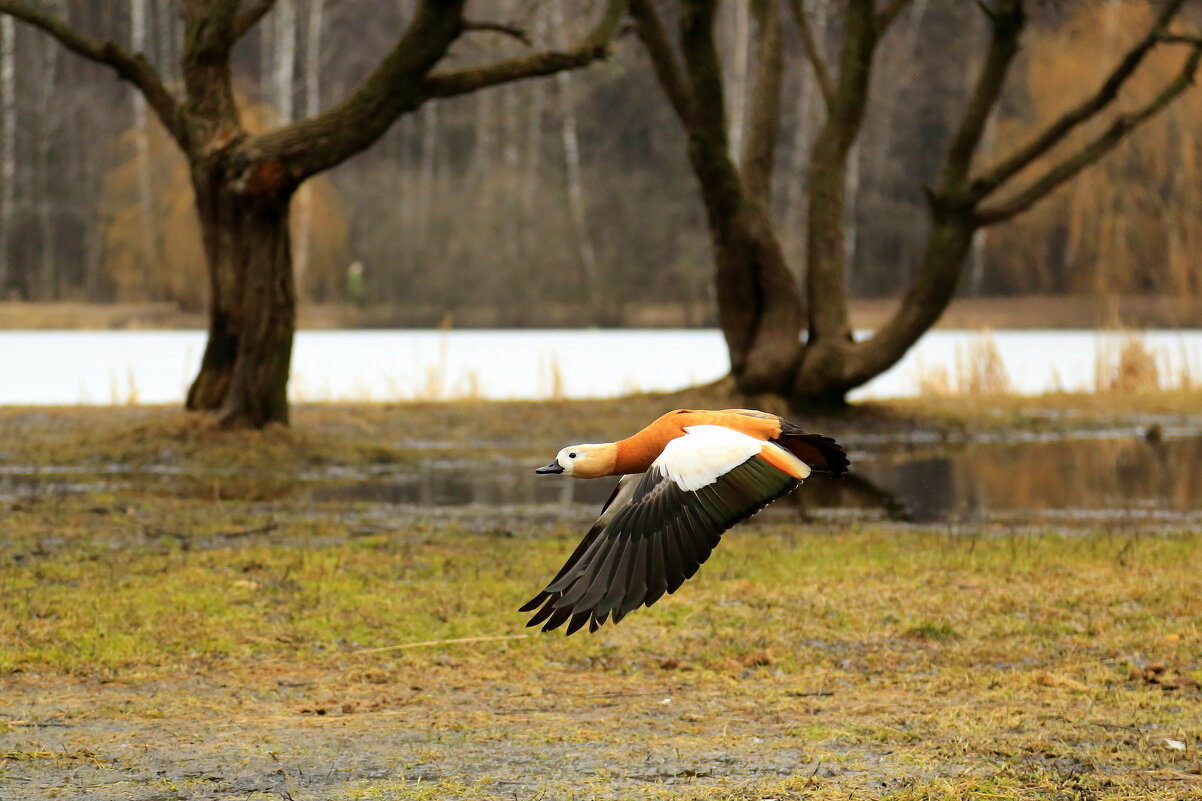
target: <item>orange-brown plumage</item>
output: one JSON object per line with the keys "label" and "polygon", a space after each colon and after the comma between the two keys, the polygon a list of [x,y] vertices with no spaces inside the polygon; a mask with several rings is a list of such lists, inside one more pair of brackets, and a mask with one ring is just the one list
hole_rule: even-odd
{"label": "orange-brown plumage", "polygon": [[669,412],[632,436],[617,442],[617,456],[610,475],[622,475],[645,472],[670,441],[686,434],[686,428],[699,425],[717,425],[747,434],[763,441],[768,441],[779,436],[781,432],[780,418],[758,418],[732,411],[704,411],[680,409]]}
{"label": "orange-brown plumage", "polygon": [[543,625],[544,632],[566,624],[569,635],[587,623],[592,631],[609,620],[615,623],[639,605],[649,606],[665,593],[672,593],[701,566],[726,530],[795,488],[814,471],[840,478],[849,466],[844,450],[831,438],[809,433],[781,417],[754,410],[732,409],[719,411],[673,410],[635,434],[617,442],[563,447],[552,463],[536,471],[585,478],[619,475],[623,476],[595,524],[555,578],[521,610],[535,612],[528,625]]}

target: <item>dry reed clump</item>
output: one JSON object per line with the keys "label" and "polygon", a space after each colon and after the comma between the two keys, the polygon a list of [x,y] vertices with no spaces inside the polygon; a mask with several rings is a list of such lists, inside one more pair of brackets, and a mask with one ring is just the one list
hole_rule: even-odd
{"label": "dry reed clump", "polygon": [[555,401],[564,400],[566,396],[565,378],[557,354],[552,353],[540,359],[540,374],[539,389],[542,399]]}
{"label": "dry reed clump", "polygon": [[[1062,285],[1067,291],[1094,294],[1116,309],[1136,292],[1195,299],[1202,289],[1202,269],[1196,255],[1202,236],[1202,195],[1195,191],[1202,168],[1196,137],[1202,115],[1202,99],[1191,92],[1171,112],[1156,118],[1068,188],[1046,199],[1038,214],[1026,215],[989,233],[988,243],[993,287],[1019,292]],[[1008,108],[997,118],[995,146],[1003,151],[1026,140],[1062,113],[1064,98],[1093,83],[1102,59],[1131,43],[1153,20],[1158,4],[1143,0],[1120,2],[1089,0],[1077,4],[1055,24],[1033,33],[1025,66],[1017,69],[1011,79],[1026,86],[1025,102]],[[1180,70],[1185,53],[1160,47],[1148,55],[1123,89],[1127,104],[1151,97]],[[1112,123],[1105,114],[1080,126],[1065,142],[1072,147],[1087,140]],[[1062,150],[1053,150],[1035,162],[1030,172],[1044,171],[1062,157]],[[1104,310],[1098,321],[1105,323],[1112,315]]]}
{"label": "dry reed clump", "polygon": [[[1134,334],[1127,334],[1120,343],[1104,340],[1098,343],[1095,362],[1095,391],[1100,393],[1133,394],[1156,391],[1162,388],[1162,377],[1156,353],[1150,348],[1144,339]],[[1188,383],[1188,369],[1183,380]]]}
{"label": "dry reed clump", "polygon": [[971,395],[1000,395],[1009,394],[1012,390],[1012,385],[996,342],[989,330],[984,330],[979,338],[958,349],[957,354],[957,383],[960,394]]}
{"label": "dry reed clump", "polygon": [[1013,388],[1000,351],[992,335],[988,330],[984,330],[978,338],[956,348],[954,362],[950,365],[937,365],[930,367],[920,364],[917,371],[916,382],[920,395],[950,396],[955,395],[969,396],[1002,395],[1010,394]]}
{"label": "dry reed clump", "polygon": [[919,396],[947,396],[954,395],[952,380],[949,371],[945,365],[928,366],[920,363],[916,369],[915,380]]}
{"label": "dry reed clump", "polygon": [[[136,377],[131,366],[126,368],[124,392],[120,380],[115,370],[110,370],[109,377],[109,406],[115,406],[123,405],[132,406],[140,405],[140,393]],[[85,404],[87,400],[81,391],[80,403]]]}

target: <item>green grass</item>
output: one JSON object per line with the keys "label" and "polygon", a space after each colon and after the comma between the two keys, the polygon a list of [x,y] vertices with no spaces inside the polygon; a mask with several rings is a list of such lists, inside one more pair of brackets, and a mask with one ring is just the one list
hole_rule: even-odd
{"label": "green grass", "polygon": [[[1117,530],[962,530],[877,524],[842,529],[769,523],[744,526],[727,535],[709,563],[675,595],[593,635],[553,635],[366,653],[363,648],[526,633],[516,608],[552,576],[583,530],[577,524],[511,509],[480,522],[479,515],[297,500],[294,477],[318,464],[368,465],[410,453],[420,420],[444,419],[443,439],[463,443],[467,424],[498,449],[531,447],[501,439],[525,406],[448,405],[385,409],[302,409],[302,428],[239,438],[163,411],[4,413],[0,425],[23,432],[8,451],[85,471],[117,455],[188,466],[190,477],[124,476],[92,491],[0,502],[5,512],[0,567],[0,777],[43,775],[53,782],[87,768],[153,794],[245,770],[308,777],[364,749],[385,768],[305,795],[303,781],[290,791],[295,798],[585,798],[1178,799],[1202,797],[1202,696],[1189,679],[1202,681],[1202,532],[1135,533]],[[201,774],[174,774],[170,754],[181,747],[206,765]],[[1132,669],[1160,661],[1179,686],[1169,690]],[[69,742],[44,743],[38,720],[67,721]],[[534,444],[552,437],[553,420],[529,424]],[[261,797],[242,787],[228,797]]]}
{"label": "green grass", "polygon": [[[453,522],[349,539],[344,516],[309,514],[301,519],[259,517],[237,504],[145,500],[132,514],[96,511],[85,498],[15,513],[6,525],[13,548],[0,569],[0,589],[7,601],[0,623],[0,671],[139,671],[236,664],[277,657],[320,666],[345,659],[355,649],[429,640],[517,632],[524,620],[513,611],[557,569],[579,531],[555,526],[542,537],[495,536]],[[856,532],[805,532],[779,527],[748,527],[730,534],[700,576],[677,595],[600,637],[574,637],[566,651],[578,659],[603,656],[614,643],[651,663],[668,650],[677,661],[723,670],[727,662],[766,652],[770,666],[795,674],[843,652],[870,671],[897,660],[937,660],[960,666],[996,662],[1005,673],[1026,659],[1045,660],[1068,649],[1107,660],[1165,648],[1164,636],[1191,630],[1202,615],[1202,571],[1195,570],[1200,541],[1192,533],[1136,538],[1100,533],[959,537],[934,531],[872,527]],[[120,538],[166,516],[176,516],[194,531],[235,531],[275,519],[277,528],[251,544],[200,548],[187,533]],[[566,649],[562,638],[541,636],[524,643],[475,649],[487,658],[497,650],[534,667]],[[62,522],[55,535],[72,539],[40,554],[48,512]]]}

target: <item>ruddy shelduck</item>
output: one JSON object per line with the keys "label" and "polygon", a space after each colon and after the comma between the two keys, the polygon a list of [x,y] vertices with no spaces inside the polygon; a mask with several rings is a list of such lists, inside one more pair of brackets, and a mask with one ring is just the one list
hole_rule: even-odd
{"label": "ruddy shelduck", "polygon": [[593,526],[552,581],[519,611],[537,611],[527,625],[550,631],[567,622],[569,636],[587,622],[592,632],[609,619],[616,623],[640,605],[650,606],[665,593],[672,594],[705,562],[725,531],[797,487],[813,473],[842,478],[850,465],[844,450],[831,438],[803,431],[798,425],[775,415],[755,410],[734,409],[719,411],[678,410],[667,413],[633,436],[613,443],[573,445],[562,449],[551,463],[534,471],[540,474],[560,474],[577,478],[622,476]]}

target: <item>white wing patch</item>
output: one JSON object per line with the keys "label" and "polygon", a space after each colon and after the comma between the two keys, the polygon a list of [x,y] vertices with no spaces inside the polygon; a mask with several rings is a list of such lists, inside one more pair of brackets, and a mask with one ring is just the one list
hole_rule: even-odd
{"label": "white wing patch", "polygon": [[720,477],[759,453],[766,443],[749,435],[722,426],[710,425],[686,426],[686,435],[670,441],[657,459],[653,462],[652,467],[672,480],[682,491],[694,491],[713,483]]}

